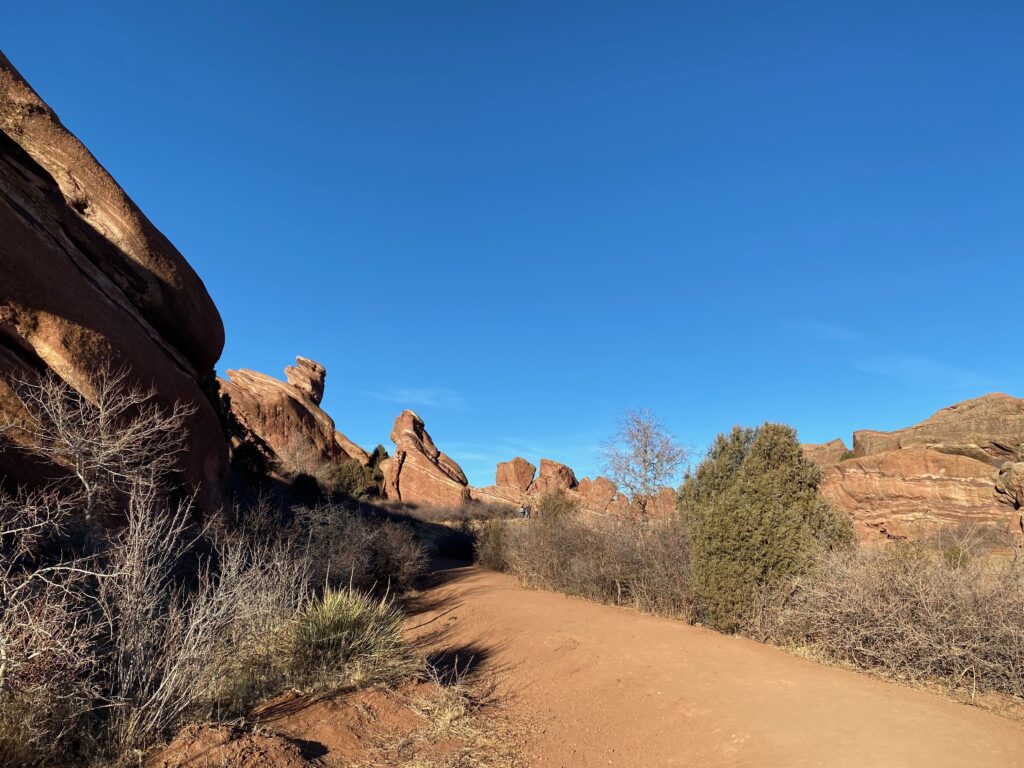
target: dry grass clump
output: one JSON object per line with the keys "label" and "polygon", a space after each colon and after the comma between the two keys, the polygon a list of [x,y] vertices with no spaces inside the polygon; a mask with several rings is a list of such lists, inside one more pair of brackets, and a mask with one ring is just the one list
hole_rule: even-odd
{"label": "dry grass clump", "polygon": [[1024,697],[1024,568],[1019,560],[966,554],[962,544],[950,547],[898,542],[882,548],[825,554],[813,575],[800,580],[768,602],[754,629],[762,637],[785,645],[803,647],[820,656],[909,681],[935,680],[974,692],[995,691]]}
{"label": "dry grass clump", "polygon": [[422,506],[406,505],[401,508],[401,513],[416,520],[429,523],[466,524],[498,519],[505,519],[517,516],[517,508],[511,504],[483,502],[474,500],[458,506]]}
{"label": "dry grass clump", "polygon": [[293,682],[319,687],[392,682],[409,676],[416,671],[416,665],[402,638],[404,615],[388,597],[375,598],[351,588],[338,590],[328,589],[321,595],[307,601],[283,629],[280,640],[281,661]]}

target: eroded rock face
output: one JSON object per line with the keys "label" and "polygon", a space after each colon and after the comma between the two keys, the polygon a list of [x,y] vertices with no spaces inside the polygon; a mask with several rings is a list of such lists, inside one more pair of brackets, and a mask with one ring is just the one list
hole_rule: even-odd
{"label": "eroded rock face", "polygon": [[471,500],[467,478],[457,463],[437,448],[427,431],[421,418],[412,410],[405,410],[396,419],[390,436],[396,447],[394,454],[380,465],[384,478],[384,494],[386,498],[407,503],[431,506],[457,506]]}
{"label": "eroded rock face", "polygon": [[914,540],[924,538],[943,526],[970,523],[991,527],[1002,533],[1014,533],[1018,516],[1010,514],[1006,506],[997,502],[994,493],[996,471],[990,464],[970,457],[945,453],[924,447],[911,447],[847,460],[825,470],[820,488],[822,496],[836,509],[850,514],[862,539],[868,541],[896,538]]}
{"label": "eroded rock face", "polygon": [[1006,461],[1015,459],[1020,446],[1024,444],[1024,400],[1000,393],[993,393],[944,408],[923,422],[904,429],[888,432],[861,430],[854,433],[854,453],[857,457],[873,455],[889,451],[914,447],[924,447],[944,453],[962,455],[999,466]]}
{"label": "eroded rock face", "polygon": [[1024,462],[1007,462],[999,471],[996,481],[995,490],[997,500],[1011,507],[1015,510],[1020,510],[1024,505]]}
{"label": "eroded rock face", "polygon": [[540,461],[539,474],[530,487],[530,493],[539,496],[552,491],[561,490],[566,491],[575,489],[578,483],[573,470],[566,465],[543,457]]}
{"label": "eroded rock face", "polygon": [[296,360],[296,365],[285,367],[285,374],[288,384],[303,392],[313,403],[319,405],[323,398],[326,376],[326,370],[322,364],[300,356]]}
{"label": "eroded rock face", "polygon": [[516,457],[509,461],[498,463],[496,470],[496,476],[495,485],[497,486],[513,488],[524,492],[528,490],[536,475],[536,466],[521,457]]}
{"label": "eroded rock face", "polygon": [[[0,53],[0,379],[49,369],[87,396],[88,376],[105,365],[129,368],[132,382],[156,390],[159,401],[168,408],[176,401],[191,404],[197,411],[188,421],[189,449],[181,458],[183,481],[198,490],[198,504],[210,512],[223,503],[227,472],[227,446],[215,411],[200,387],[200,381],[209,374],[222,349],[224,336],[220,317],[201,280],[165,236],[156,229],[88,150],[72,134]],[[17,483],[23,468],[11,452],[0,457],[0,474]],[[0,421],[16,407],[6,383],[0,383]]]}
{"label": "eroded rock face", "polygon": [[816,444],[802,444],[801,449],[805,458],[823,467],[830,466],[838,463],[848,456],[849,451],[844,441],[838,438],[828,442]]}
{"label": "eroded rock face", "polygon": [[326,370],[321,364],[299,356],[296,365],[285,368],[286,382],[261,373],[244,369],[227,371],[227,380],[221,380],[222,391],[230,397],[232,414],[244,431],[244,438],[258,447],[272,464],[287,475],[302,473],[316,475],[323,466],[352,457],[364,464],[368,462],[367,453],[335,429],[335,422],[320,406],[325,384]]}

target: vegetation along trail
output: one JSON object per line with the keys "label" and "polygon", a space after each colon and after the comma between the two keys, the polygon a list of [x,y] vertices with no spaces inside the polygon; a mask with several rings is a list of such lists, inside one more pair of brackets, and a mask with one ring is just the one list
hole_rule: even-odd
{"label": "vegetation along trail", "polygon": [[410,632],[426,646],[459,650],[465,662],[474,659],[476,673],[498,675],[512,716],[525,724],[524,758],[529,766],[755,766],[759,768],[811,766],[878,768],[1024,766],[1024,724],[929,693],[803,659],[766,645],[669,620],[552,593],[521,589],[511,577],[468,566],[440,571]]}

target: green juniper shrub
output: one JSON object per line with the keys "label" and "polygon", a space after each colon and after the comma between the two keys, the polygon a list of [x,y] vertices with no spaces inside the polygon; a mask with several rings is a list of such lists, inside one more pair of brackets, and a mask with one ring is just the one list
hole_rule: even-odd
{"label": "green juniper shrub", "polygon": [[728,436],[720,434],[696,473],[685,478],[678,503],[689,533],[694,596],[699,614],[706,624],[724,631],[740,631],[750,618],[759,593],[807,572],[821,551],[850,546],[854,537],[849,519],[833,511],[819,496],[820,468],[803,457],[794,429],[785,425],[767,423],[756,429],[735,428]]}
{"label": "green juniper shrub", "polygon": [[373,470],[369,467],[365,467],[354,459],[348,459],[338,463],[332,474],[329,483],[332,490],[346,498],[358,501],[367,499],[377,488],[373,476]]}

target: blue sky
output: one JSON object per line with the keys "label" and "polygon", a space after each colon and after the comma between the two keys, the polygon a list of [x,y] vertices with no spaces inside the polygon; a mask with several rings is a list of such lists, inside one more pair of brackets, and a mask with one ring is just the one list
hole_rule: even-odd
{"label": "blue sky", "polygon": [[406,405],[421,413],[435,439],[481,485],[492,481],[494,462],[516,455],[562,459],[585,475],[596,470],[597,448],[623,406],[650,407],[684,441],[699,450],[730,425],[786,420],[809,442],[909,424],[950,403],[994,390],[1024,395],[1021,294],[1024,283],[1024,6],[1014,2],[370,2],[55,3],[41,0],[5,8],[0,46],[34,86],[191,261],[220,308],[229,338],[218,369],[245,367],[276,374],[299,353],[328,366],[326,406],[341,430],[367,447],[386,439],[394,416]]}

